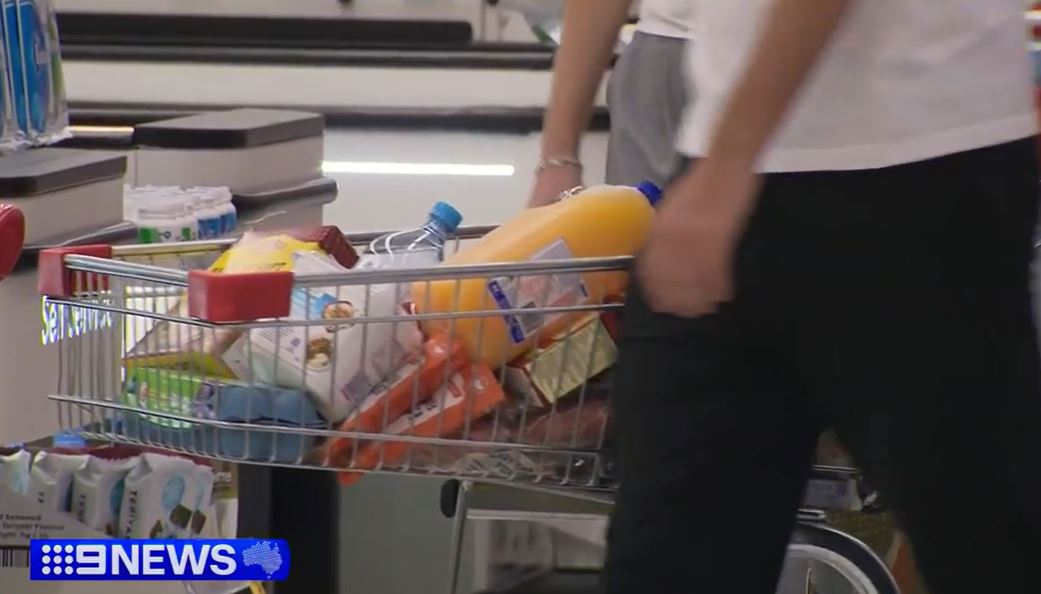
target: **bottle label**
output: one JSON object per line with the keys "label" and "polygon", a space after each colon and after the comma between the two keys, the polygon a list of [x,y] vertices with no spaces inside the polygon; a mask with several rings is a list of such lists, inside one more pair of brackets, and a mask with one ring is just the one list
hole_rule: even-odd
{"label": "bottle label", "polygon": [[[541,329],[557,320],[564,313],[545,313],[545,308],[579,305],[588,299],[589,293],[581,275],[576,273],[500,277],[490,280],[487,285],[492,298],[501,310],[525,310],[524,313],[511,313],[504,315],[511,339],[516,344],[523,343]],[[528,261],[569,260],[573,258],[572,253],[563,239],[558,239],[531,257]]]}
{"label": "bottle label", "polygon": [[196,239],[195,234],[192,228],[187,226],[140,226],[138,229],[138,241],[145,244],[158,243],[167,243],[183,241],[191,241]]}

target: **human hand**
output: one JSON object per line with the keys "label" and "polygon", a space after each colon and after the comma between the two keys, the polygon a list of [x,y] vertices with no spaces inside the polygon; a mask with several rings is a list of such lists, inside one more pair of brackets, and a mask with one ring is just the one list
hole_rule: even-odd
{"label": "human hand", "polygon": [[535,180],[528,203],[528,208],[533,208],[548,205],[557,202],[562,194],[567,191],[582,185],[582,172],[581,167],[573,164],[564,164],[557,166],[553,166],[540,169],[535,175]]}
{"label": "human hand", "polygon": [[667,189],[664,200],[659,206],[645,246],[637,261],[637,272],[645,298],[653,311],[687,317],[697,317],[715,312],[719,306],[732,298],[734,291],[733,272],[735,248],[757,197],[760,179],[748,166],[715,162],[709,158],[700,162]]}

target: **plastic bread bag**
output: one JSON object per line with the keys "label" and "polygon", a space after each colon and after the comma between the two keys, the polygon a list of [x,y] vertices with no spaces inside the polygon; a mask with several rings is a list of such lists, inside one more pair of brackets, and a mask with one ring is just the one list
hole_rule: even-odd
{"label": "plastic bread bag", "polygon": [[27,451],[20,448],[0,448],[0,488],[7,488],[19,494],[25,495],[29,486],[31,460],[33,456]]}
{"label": "plastic bread bag", "polygon": [[139,457],[137,465],[127,474],[119,518],[119,536],[125,538],[145,538],[150,539],[173,538],[188,533],[195,496],[196,464],[189,459],[152,453],[144,453]]}
{"label": "plastic bread bag", "polygon": [[213,497],[215,481],[215,473],[212,467],[197,464],[195,474],[195,499],[193,503],[189,531],[190,537],[198,537],[203,536],[208,523],[216,524],[209,521],[214,514]]}
{"label": "plastic bread bag", "polygon": [[72,485],[72,498],[71,511],[78,521],[109,536],[116,536],[118,528],[118,521],[127,474],[137,463],[137,450],[125,447],[100,448],[92,452],[85,466],[74,473]]}
{"label": "plastic bread bag", "polygon": [[73,478],[74,474],[86,465],[89,457],[85,454],[77,454],[43,450],[37,453],[30,472],[30,480],[27,495],[41,505],[50,510],[66,512],[70,510],[70,501]]}

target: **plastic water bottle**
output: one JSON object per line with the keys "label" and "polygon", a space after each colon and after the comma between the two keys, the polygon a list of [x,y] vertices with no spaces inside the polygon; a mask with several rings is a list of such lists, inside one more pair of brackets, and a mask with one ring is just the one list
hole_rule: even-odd
{"label": "plastic water bottle", "polygon": [[438,265],[443,260],[445,243],[456,230],[462,221],[462,215],[448,203],[438,201],[431,209],[427,222],[421,227],[387,234],[372,241],[355,267],[360,269],[383,268],[420,268]]}

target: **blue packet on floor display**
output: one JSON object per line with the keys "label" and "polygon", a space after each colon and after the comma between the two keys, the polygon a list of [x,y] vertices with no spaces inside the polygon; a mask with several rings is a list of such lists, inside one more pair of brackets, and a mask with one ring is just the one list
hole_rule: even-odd
{"label": "blue packet on floor display", "polygon": [[15,0],[17,19],[19,44],[21,49],[22,73],[26,105],[25,111],[28,121],[28,135],[33,144],[43,144],[47,135],[48,117],[52,112],[51,104],[53,99],[50,41],[49,37],[45,2],[41,0]]}

